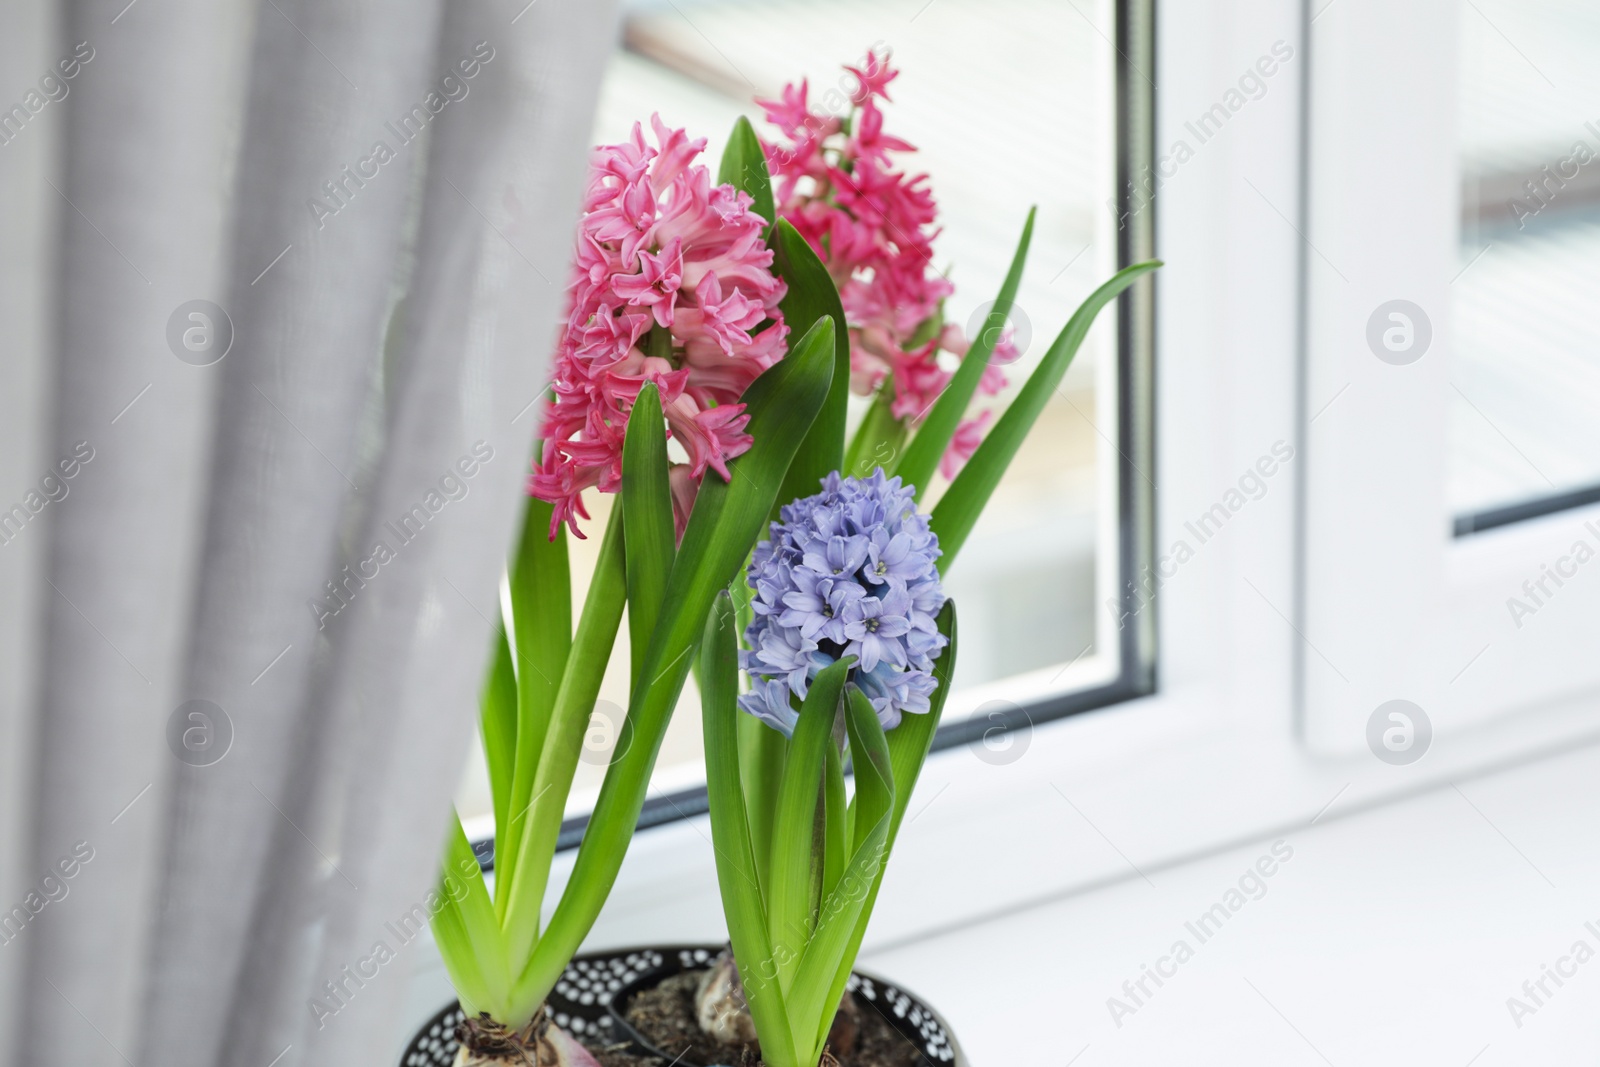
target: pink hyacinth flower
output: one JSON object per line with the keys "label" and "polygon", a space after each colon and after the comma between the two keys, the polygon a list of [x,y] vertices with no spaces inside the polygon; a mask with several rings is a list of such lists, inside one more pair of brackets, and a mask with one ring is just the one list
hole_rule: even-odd
{"label": "pink hyacinth flower", "polygon": [[[854,77],[853,110],[845,121],[811,109],[807,83],[785,86],[780,99],[758,101],[782,138],[763,145],[774,180],[778,211],[812,245],[838,285],[850,335],[852,392],[873,396],[888,378],[893,378],[892,415],[913,425],[925,417],[948,383],[952,373],[939,361],[941,352],[962,358],[970,346],[958,327],[943,323],[942,304],[954,288],[933,266],[937,205],[924,175],[907,176],[892,157],[915,150],[911,143],[886,133],[880,101],[888,100],[888,86],[898,75],[886,56],[870,52],[860,65],[845,67]],[[980,381],[981,392],[992,395],[1006,384],[1001,367],[1017,357],[1008,335],[997,345]],[[985,423],[981,418],[965,422],[964,448]],[[961,452],[952,441],[952,456]]]}
{"label": "pink hyacinth flower", "polygon": [[669,469],[677,530],[681,536],[698,484],[708,469],[728,479],[728,462],[751,447],[741,395],[756,377],[785,355],[787,332],[778,304],[786,289],[772,271],[773,256],[761,239],[767,221],[750,212],[751,198],[730,185],[712,186],[708,169],[695,161],[707,143],[652,117],[654,146],[637,123],[628,142],[595,149],[576,241],[567,321],[558,342],[552,377],[553,400],[545,404],[541,429],[542,454],[529,479],[528,492],[554,505],[551,537],[563,522],[580,538],[579,520],[589,517],[581,499],[587,489],[616,493],[621,483],[622,448],[633,403],[647,381],[659,388],[667,430],[688,457]]}
{"label": "pink hyacinth flower", "polygon": [[945,480],[953,480],[960,470],[976,451],[983,439],[983,431],[993,416],[993,412],[985,409],[974,418],[961,422],[952,437],[946,451],[940,461],[940,471]]}

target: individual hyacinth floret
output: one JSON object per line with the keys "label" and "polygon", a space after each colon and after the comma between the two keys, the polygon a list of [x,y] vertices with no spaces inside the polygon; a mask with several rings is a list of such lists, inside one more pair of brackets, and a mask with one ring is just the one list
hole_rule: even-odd
{"label": "individual hyacinth floret", "polygon": [[885,730],[895,728],[904,712],[927,713],[934,688],[933,658],[948,642],[937,630],[936,618],[945,601],[936,562],[941,553],[927,517],[916,510],[914,489],[878,469],[865,479],[828,474],[819,493],[784,506],[767,539],[757,544],[748,574],[754,619],[746,631],[747,650],[740,651],[741,667],[751,675],[752,689],[738,699],[742,709],[790,736],[798,720],[798,705],[816,674],[845,655],[857,658],[849,678],[868,698]]}
{"label": "individual hyacinth floret", "polygon": [[773,255],[762,239],[767,222],[750,210],[753,198],[729,184],[713,186],[707,168],[694,162],[707,144],[652,117],[656,146],[649,145],[637,123],[628,142],[596,148],[576,244],[569,312],[554,359],[553,399],[544,410],[542,455],[529,482],[530,493],[555,505],[551,536],[563,521],[579,536],[578,519],[587,517],[580,494],[591,486],[608,493],[620,489],[623,442],[632,406],[645,382],[657,383],[669,432],[688,457],[669,471],[675,516],[681,534],[699,482],[708,468],[728,479],[727,462],[751,447],[740,397],[755,378],[785,355],[787,330],[778,307],[786,286],[772,271]]}

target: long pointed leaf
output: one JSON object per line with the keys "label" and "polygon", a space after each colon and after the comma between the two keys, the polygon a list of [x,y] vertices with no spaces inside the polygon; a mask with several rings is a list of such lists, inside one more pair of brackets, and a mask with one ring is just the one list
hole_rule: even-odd
{"label": "long pointed leaf", "polygon": [[756,874],[755,856],[748,830],[742,787],[737,722],[751,716],[741,716],[737,708],[738,674],[733,605],[725,592],[718,595],[708,619],[701,655],[702,713],[709,807],[719,886],[734,953],[749,1007],[771,1067],[800,1067],[783,1055],[793,1044],[767,928],[765,907]]}
{"label": "long pointed leaf", "polygon": [[862,831],[848,868],[837,887],[825,900],[813,934],[800,961],[787,1000],[791,1026],[798,1041],[808,1036],[814,1044],[804,1052],[806,1062],[813,1062],[820,1054],[842,993],[841,977],[846,980],[854,962],[853,935],[869,894],[884,866],[895,795],[890,754],[883,730],[869,701],[854,685],[847,690],[846,717],[857,786],[856,812]]}
{"label": "long pointed leaf", "polygon": [[821,478],[843,467],[850,368],[849,340],[841,300],[830,274],[805,239],[785,220],[776,222],[768,242],[775,255],[774,270],[784,279],[788,288],[780,306],[792,336],[805,335],[824,316],[833,320],[833,373],[827,398],[812,424],[789,469],[776,500],[779,505],[817,492]]}
{"label": "long pointed leaf", "polygon": [[1075,312],[1012,402],[935,507],[930,522],[939,539],[943,555],[940,564],[941,573],[946,573],[1017,451],[1063,377],[1071,361],[1100,311],[1135,281],[1161,266],[1161,261],[1151,260],[1126,267],[1092,293]]}
{"label": "long pointed leaf", "polygon": [[778,958],[781,985],[786,995],[804,948],[812,932],[818,899],[813,893],[814,830],[827,749],[833,745],[832,733],[841,691],[854,657],[842,658],[823,670],[809,685],[789,749],[774,822],[769,884],[767,888],[769,935]]}
{"label": "long pointed leaf", "polygon": [[659,394],[655,383],[647,383],[640,391],[631,411],[624,441],[621,501],[626,534],[626,556],[632,685],[636,685],[665,591],[675,549],[672,504],[669,484],[666,439]]}
{"label": "long pointed leaf", "polygon": [[954,600],[947,600],[936,620],[937,629],[949,642],[934,661],[935,688],[928,713],[904,715],[899,725],[886,734],[893,769],[895,798],[889,844],[893,844],[941,720],[956,662],[958,638],[956,606]]}
{"label": "long pointed leaf", "polygon": [[[480,698],[480,732],[490,783],[496,831],[496,849],[503,849],[507,844],[501,837],[508,825],[512,802],[517,726],[517,690],[512,655],[503,619],[496,629],[491,657]],[[496,895],[500,895],[500,886],[497,882]]]}
{"label": "long pointed leaf", "polygon": [[1030,208],[1012,262],[982,330],[971,342],[968,352],[891,472],[916,488],[919,499],[924,495],[941,458],[967,410],[1003,327],[1008,321],[1029,249],[1037,208]]}
{"label": "long pointed leaf", "polygon": [[498,873],[496,878],[512,879],[501,914],[511,961],[519,971],[526,963],[537,937],[541,908],[568,795],[605,671],[612,652],[626,597],[627,577],[624,556],[624,516],[613,510],[601,543],[599,555],[539,760],[532,792],[523,810],[513,813],[513,822],[524,826],[513,873]]}
{"label": "long pointed leaf", "polygon": [[668,582],[668,590],[639,685],[632,692],[627,723],[634,733],[630,748],[608,770],[565,891],[544,936],[514,989],[512,1014],[530,1016],[551,988],[593,924],[616,877],[639,816],[662,739],[679,696],[714,596],[727,587],[763,529],[797,448],[828,395],[834,360],[832,320],[822,320],[777,364],[763,373],[745,394],[751,450],[731,461],[729,483],[713,475],[703,481]]}
{"label": "long pointed leaf", "polygon": [[893,415],[894,386],[892,376],[884,379],[850,443],[842,472],[848,475],[863,478],[871,475],[874,469],[880,467],[892,474],[904,448],[907,431],[906,424]]}
{"label": "long pointed leaf", "polygon": [[[828,1003],[836,1003],[843,995],[849,973],[863,940],[882,882],[887,863],[942,716],[956,662],[957,644],[957,621],[954,601],[947,600],[937,620],[939,632],[949,641],[934,664],[935,688],[928,713],[903,716],[899,725],[888,733],[886,739],[894,781],[894,800],[881,864],[874,878],[843,958],[847,963],[836,975]],[[858,821],[858,833],[865,832]]]}
{"label": "long pointed leaf", "polygon": [[463,1009],[470,1017],[491,1009],[493,998],[489,991],[458,905],[448,900],[431,916],[430,925],[436,946],[445,965],[446,971]]}
{"label": "long pointed leaf", "polygon": [[824,770],[821,816],[824,843],[821,885],[818,900],[833,892],[843,875],[851,854],[852,807],[848,804],[842,757],[838,744],[829,744],[826,751],[827,758]]}
{"label": "long pointed leaf", "polygon": [[[529,803],[547,728],[571,642],[571,591],[566,528],[558,528],[553,539],[549,536],[553,505],[529,496],[519,546],[510,574],[513,633],[518,693],[518,723],[509,820],[504,830],[504,854],[497,855],[498,879],[512,876],[526,825],[518,816]],[[500,896],[497,906],[503,920],[506,897]],[[497,845],[501,835],[497,826]]]}
{"label": "long pointed leaf", "polygon": [[493,906],[479,864],[456,813],[452,813],[438,888],[439,906],[434,912],[435,937],[453,982],[480,1009],[494,1014],[503,1010],[511,981],[503,942]]}
{"label": "long pointed leaf", "polygon": [[748,119],[741,115],[736,121],[720,163],[718,177],[718,184],[731,184],[752,197],[751,209],[770,224],[775,218],[775,208],[769,172],[761,144]]}
{"label": "long pointed leaf", "polygon": [[757,865],[758,881],[764,887],[768,886],[773,823],[789,742],[781,732],[751,715],[739,716],[737,729],[740,743],[742,778],[748,822]]}

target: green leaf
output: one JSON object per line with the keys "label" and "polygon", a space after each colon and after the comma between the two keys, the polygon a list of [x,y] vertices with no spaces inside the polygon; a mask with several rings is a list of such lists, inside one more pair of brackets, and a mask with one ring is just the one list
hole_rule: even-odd
{"label": "green leaf", "polygon": [[430,917],[430,925],[438,951],[464,1011],[471,1017],[490,1010],[493,999],[482,973],[458,905],[448,900]]}
{"label": "green leaf", "polygon": [[524,826],[513,873],[496,873],[510,883],[501,913],[510,957],[518,971],[526,964],[537,938],[539,918],[566,803],[608,661],[615,642],[626,597],[627,576],[624,555],[624,516],[613,509],[603,537],[595,568],[536,771],[532,794],[522,810],[513,814],[513,821]]}
{"label": "green leaf", "polygon": [[1026,436],[1058,386],[1071,361],[1100,311],[1142,276],[1162,266],[1160,261],[1152,260],[1126,267],[1092,293],[1074,313],[1018,394],[934,508],[930,525],[938,535],[942,553],[940,571],[946,573]]}
{"label": "green leaf", "polygon": [[443,960],[459,992],[480,1011],[502,1012],[511,982],[503,940],[481,869],[457,814],[453,812],[437,891],[441,905],[432,922]]}
{"label": "green leaf", "polygon": [[781,989],[788,995],[792,978],[811,933],[819,900],[813,892],[813,864],[820,859],[813,848],[814,829],[827,751],[833,744],[833,727],[846,676],[856,658],[844,657],[827,667],[810,683],[789,748],[775,816],[767,893],[769,935],[778,960]]}
{"label": "green leaf", "polygon": [[906,423],[893,416],[894,386],[892,376],[887,376],[881,384],[848,448],[843,473],[860,478],[870,476],[876,468],[881,467],[888,473],[892,473],[903,449],[908,431]]}
{"label": "green leaf", "polygon": [[834,354],[832,321],[819,321],[781,361],[762,374],[745,393],[752,448],[729,463],[731,481],[708,476],[699,488],[694,509],[673,566],[664,603],[638,685],[632,692],[627,722],[634,734],[628,751],[609,767],[566,888],[530,963],[514,986],[512,1012],[528,1017],[547,994],[593,924],[616,877],[639,816],[662,738],[679,696],[714,597],[728,586],[763,529],[795,452],[828,395]]}
{"label": "green leaf", "polygon": [[787,996],[790,1023],[798,1041],[807,1037],[814,1042],[810,1049],[797,1049],[809,1064],[819,1057],[859,946],[853,935],[868,898],[883,869],[896,792],[887,740],[869,700],[853,685],[847,690],[846,719],[857,787],[856,812],[859,840],[843,878],[822,905],[814,933],[806,946]]}
{"label": "green leaf", "polygon": [[740,715],[737,728],[747,817],[757,866],[758,882],[764,887],[768,885],[773,821],[789,743],[787,738],[779,731],[751,715]]}
{"label": "green leaf", "polygon": [[[525,826],[516,814],[527,809],[546,731],[571,643],[571,591],[566,528],[558,528],[553,539],[549,536],[553,505],[529,496],[519,545],[510,576],[512,619],[518,693],[518,720],[509,821],[505,828],[505,853],[497,857],[497,878],[508,878],[513,872]],[[506,899],[502,896],[496,903],[503,919]]]}
{"label": "green leaf", "polygon": [[702,713],[709,807],[719,886],[732,944],[753,1021],[772,1067],[800,1067],[784,1055],[793,1044],[767,928],[767,921],[744,804],[737,723],[752,718],[737,711],[738,675],[734,608],[726,593],[719,594],[709,615],[701,651]]}
{"label": "green leaf", "polygon": [[[941,719],[955,666],[957,649],[957,626],[954,600],[947,600],[937,620],[937,628],[949,641],[934,663],[935,690],[931,697],[929,713],[904,715],[899,725],[888,733],[886,738],[892,772],[894,795],[883,858],[875,875],[843,957],[844,964],[836,974],[828,1003],[836,1003],[841,997],[870,920],[888,860]],[[866,834],[871,817],[861,818],[858,813],[857,834]]]}
{"label": "green leaf", "polygon": [[675,535],[665,431],[658,389],[653,382],[643,385],[631,410],[624,443],[621,499],[626,535],[627,594],[631,649],[632,685],[636,685],[660,609],[675,551]]}
{"label": "green leaf", "polygon": [[956,662],[958,636],[956,606],[953,599],[947,599],[936,620],[937,629],[949,642],[934,661],[935,690],[930,699],[929,713],[903,715],[900,724],[886,735],[892,763],[895,798],[889,843],[892,847],[922,768],[925,762],[941,720]]}
{"label": "green leaf", "polygon": [[[512,801],[517,722],[517,690],[511,651],[502,618],[496,628],[492,654],[480,698],[480,733],[490,782],[497,837],[496,844],[497,851],[508,844],[499,837],[508,825]],[[498,882],[495,893],[501,893]]]}
{"label": "green leaf", "polygon": [[763,150],[752,126],[746,117],[740,116],[735,123],[720,163],[717,184],[731,184],[752,197],[753,202],[751,209],[770,224],[776,215],[770,177]]}
{"label": "green leaf", "polygon": [[829,744],[826,750],[827,758],[825,766],[820,817],[824,847],[819,900],[833,891],[842,877],[851,854],[851,807],[848,803],[843,764],[843,757],[838,744]]}
{"label": "green leaf", "polygon": [[818,492],[820,480],[843,467],[850,366],[849,340],[842,304],[832,278],[809,244],[785,219],[777,222],[768,241],[775,255],[774,269],[787,284],[787,293],[779,305],[792,337],[806,335],[824,317],[833,319],[833,373],[827,398],[799,449],[776,497],[778,505]]}
{"label": "green leaf", "polygon": [[916,489],[920,500],[923,496],[959,424],[965,415],[1001,332],[1008,321],[1029,249],[1037,208],[1030,208],[1012,262],[983,328],[971,344],[959,367],[920,426],[893,472]]}

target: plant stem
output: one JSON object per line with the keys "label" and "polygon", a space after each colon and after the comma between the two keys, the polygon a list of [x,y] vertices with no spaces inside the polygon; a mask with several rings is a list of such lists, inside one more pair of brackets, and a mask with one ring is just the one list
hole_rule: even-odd
{"label": "plant stem", "polygon": [[669,329],[658,324],[651,327],[646,336],[644,348],[647,355],[673,362],[673,348],[671,334]]}

